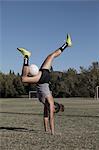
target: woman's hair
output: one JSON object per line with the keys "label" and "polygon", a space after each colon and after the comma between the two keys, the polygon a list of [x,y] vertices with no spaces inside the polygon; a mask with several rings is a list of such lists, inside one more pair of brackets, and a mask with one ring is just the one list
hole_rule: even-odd
{"label": "woman's hair", "polygon": [[60,111],[63,112],[64,112],[64,105],[62,104],[60,104]]}

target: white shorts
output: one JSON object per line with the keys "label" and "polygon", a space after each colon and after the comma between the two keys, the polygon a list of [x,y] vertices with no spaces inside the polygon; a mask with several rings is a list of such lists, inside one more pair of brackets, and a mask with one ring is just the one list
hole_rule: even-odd
{"label": "white shorts", "polygon": [[40,102],[42,102],[44,104],[47,96],[51,95],[51,90],[50,92],[49,84],[47,83],[43,83],[45,84],[37,84],[37,96]]}

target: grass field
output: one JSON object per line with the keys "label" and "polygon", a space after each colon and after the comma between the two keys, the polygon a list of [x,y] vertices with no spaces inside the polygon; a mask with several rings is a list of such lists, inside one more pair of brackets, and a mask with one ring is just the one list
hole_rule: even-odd
{"label": "grass field", "polygon": [[54,136],[44,132],[43,125],[43,107],[41,103],[36,99],[32,100],[26,99],[0,99],[0,150],[99,150],[99,101],[90,99],[83,99],[77,98],[79,99],[54,99],[64,104],[65,106],[65,110],[63,113],[61,112],[55,115],[55,127],[56,135],[54,135]]}

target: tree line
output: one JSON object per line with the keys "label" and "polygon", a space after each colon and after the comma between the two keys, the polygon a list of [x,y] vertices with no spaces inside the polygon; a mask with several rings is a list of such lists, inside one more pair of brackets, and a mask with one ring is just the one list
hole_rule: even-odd
{"label": "tree line", "polygon": [[[93,97],[95,96],[95,92],[96,86],[99,86],[99,62],[93,62],[87,69],[83,67],[80,67],[80,72],[78,73],[76,69],[70,68],[66,71],[61,72],[57,71],[55,71],[51,72],[51,82],[50,87],[54,97]],[[36,89],[36,84],[32,84],[22,83],[21,81],[21,77],[19,73],[17,74],[10,70],[11,71],[7,74],[0,72],[0,97],[4,98],[13,97],[21,97],[25,95],[28,95],[29,91],[35,91]]]}

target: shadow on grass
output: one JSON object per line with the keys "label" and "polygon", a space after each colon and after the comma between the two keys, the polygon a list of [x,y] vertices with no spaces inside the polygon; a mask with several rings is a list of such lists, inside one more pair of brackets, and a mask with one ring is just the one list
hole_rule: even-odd
{"label": "shadow on grass", "polygon": [[38,116],[42,115],[41,116],[44,114],[40,113],[29,113],[17,112],[0,112],[2,114],[9,114],[22,115],[40,115]]}
{"label": "shadow on grass", "polygon": [[[60,116],[73,117],[79,117],[92,118],[99,118],[99,115],[90,115],[82,114],[84,115],[80,114],[81,115],[77,114],[64,114],[60,113],[62,114],[59,113],[55,115]],[[0,112],[2,114],[7,114],[12,115],[10,114],[15,115],[32,115],[37,116],[35,115],[39,116],[42,116],[44,114],[40,113],[29,113],[15,112]]]}
{"label": "shadow on grass", "polygon": [[99,118],[99,116],[87,115],[75,115],[77,114],[73,115],[66,115],[58,114],[58,116],[62,116],[71,117],[78,117],[91,118]]}
{"label": "shadow on grass", "polygon": [[0,127],[0,130],[7,130],[12,131],[25,132],[38,132],[38,131],[31,129],[31,130],[26,128],[18,127]]}

